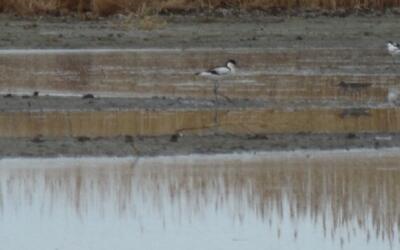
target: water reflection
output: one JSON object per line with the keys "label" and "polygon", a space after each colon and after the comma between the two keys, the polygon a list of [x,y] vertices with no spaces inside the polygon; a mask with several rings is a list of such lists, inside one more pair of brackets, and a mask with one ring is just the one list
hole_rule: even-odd
{"label": "water reflection", "polygon": [[[146,249],[185,249],[190,248],[201,249],[321,249],[399,249],[400,209],[400,172],[398,150],[383,152],[370,150],[365,153],[332,152],[328,153],[301,153],[287,157],[289,153],[281,155],[240,155],[228,157],[189,157],[134,159],[84,159],[0,160],[0,199],[1,219],[0,234],[7,249],[23,249],[24,244],[31,244],[30,249],[86,249],[90,247],[97,249],[131,249],[139,247]],[[15,241],[15,235],[24,236],[25,242]],[[41,231],[46,232],[46,237],[39,235]]]}
{"label": "water reflection", "polygon": [[138,109],[115,111],[71,111],[5,112],[0,112],[0,136],[7,137],[33,137],[41,135],[48,137],[66,137],[71,136],[108,137],[124,135],[169,135],[179,132],[190,134],[202,134],[217,128],[220,133],[246,134],[287,133],[340,133],[363,132],[384,133],[400,131],[400,109],[385,106],[374,108],[363,107],[351,108],[332,108],[312,106],[299,107],[285,107],[275,106],[263,108],[237,108],[230,110],[225,108],[217,109],[206,108],[198,110],[189,109],[185,110],[154,110]]}

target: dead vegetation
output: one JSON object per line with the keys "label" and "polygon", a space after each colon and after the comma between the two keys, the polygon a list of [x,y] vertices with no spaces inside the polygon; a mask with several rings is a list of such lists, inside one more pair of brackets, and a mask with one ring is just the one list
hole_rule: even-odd
{"label": "dead vegetation", "polygon": [[139,20],[139,29],[146,30],[151,30],[164,28],[167,24],[167,22],[163,19],[158,16],[145,16]]}
{"label": "dead vegetation", "polygon": [[297,8],[310,9],[326,9],[330,10],[343,9],[377,9],[381,10],[387,8],[400,7],[400,0],[0,0],[0,11],[15,13],[23,15],[34,14],[50,14],[61,15],[69,13],[76,13],[91,12],[101,16],[119,13],[132,13],[143,14],[147,13],[154,14],[162,12],[182,12],[196,10],[210,10],[218,8],[231,8],[245,10],[252,10],[256,9],[260,10],[281,9],[285,10]]}

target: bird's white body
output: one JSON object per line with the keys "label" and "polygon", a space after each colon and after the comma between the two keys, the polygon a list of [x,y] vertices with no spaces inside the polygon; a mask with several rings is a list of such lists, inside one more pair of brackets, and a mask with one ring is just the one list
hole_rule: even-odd
{"label": "bird's white body", "polygon": [[197,73],[197,75],[202,76],[209,76],[213,77],[218,76],[228,75],[236,73],[236,69],[235,62],[230,60],[230,61],[227,62],[225,66],[216,67],[202,72]]}
{"label": "bird's white body", "polygon": [[400,45],[397,43],[392,42],[388,42],[387,45],[388,52],[393,56],[395,56],[400,55]]}
{"label": "bird's white body", "polygon": [[399,94],[400,94],[398,89],[389,88],[388,91],[387,99],[389,103],[394,103],[399,100]]}

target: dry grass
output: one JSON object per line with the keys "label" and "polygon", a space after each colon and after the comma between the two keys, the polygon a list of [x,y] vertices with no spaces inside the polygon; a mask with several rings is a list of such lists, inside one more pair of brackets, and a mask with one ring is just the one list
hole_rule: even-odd
{"label": "dry grass", "polygon": [[158,16],[145,16],[139,20],[139,29],[146,30],[151,30],[164,28],[167,24],[167,23],[165,20]]}
{"label": "dry grass", "polygon": [[0,0],[0,11],[7,12],[12,12],[20,14],[41,14],[45,13],[54,14],[61,14],[69,12],[76,12],[80,13],[90,11],[98,15],[107,15],[122,12],[130,12],[142,14],[149,12],[153,14],[162,11],[182,11],[202,9],[211,9],[223,7],[242,9],[260,9],[281,8],[285,9],[298,8],[305,8],[336,9],[340,8],[351,9],[381,9],[395,7],[400,7],[400,0]]}

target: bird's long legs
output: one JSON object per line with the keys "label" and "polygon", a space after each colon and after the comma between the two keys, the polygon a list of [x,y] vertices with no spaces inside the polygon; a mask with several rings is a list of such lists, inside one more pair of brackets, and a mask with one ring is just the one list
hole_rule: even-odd
{"label": "bird's long legs", "polygon": [[227,101],[231,103],[233,103],[232,99],[220,93],[219,92],[219,82],[220,81],[216,80],[214,82],[214,88],[213,88],[215,107],[214,122],[214,126],[218,127],[218,97],[220,96],[224,98]]}
{"label": "bird's long legs", "polygon": [[214,121],[214,126],[218,127],[218,93],[219,83],[216,79],[214,82],[214,92],[215,104]]}
{"label": "bird's long legs", "polygon": [[213,89],[214,93],[215,101],[217,104],[218,100],[218,95],[219,83],[218,81],[214,81],[214,91]]}

